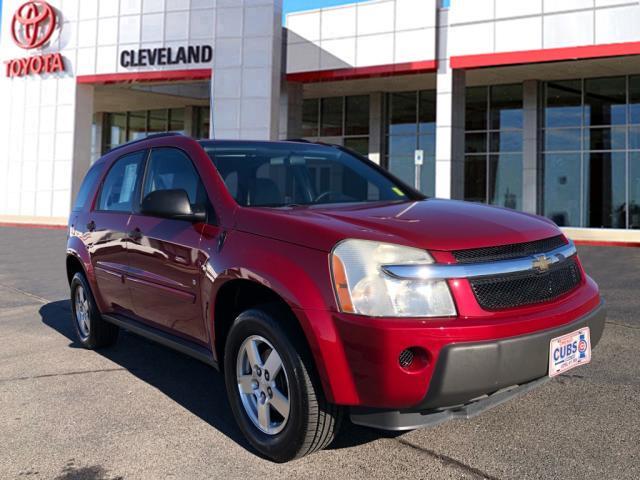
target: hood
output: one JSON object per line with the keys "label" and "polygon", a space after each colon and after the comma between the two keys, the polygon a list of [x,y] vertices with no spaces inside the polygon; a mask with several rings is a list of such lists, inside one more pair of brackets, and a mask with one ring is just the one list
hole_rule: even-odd
{"label": "hood", "polygon": [[431,250],[445,251],[495,246],[539,240],[562,234],[551,220],[511,210],[468,202],[434,199],[428,199],[423,201],[395,203],[375,203],[351,205],[316,206],[275,209],[271,208],[239,208],[236,217],[236,229],[329,252],[337,242],[349,238],[355,238],[393,243]]}

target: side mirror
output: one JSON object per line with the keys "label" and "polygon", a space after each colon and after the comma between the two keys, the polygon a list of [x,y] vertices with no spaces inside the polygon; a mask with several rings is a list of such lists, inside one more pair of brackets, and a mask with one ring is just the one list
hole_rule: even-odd
{"label": "side mirror", "polygon": [[146,215],[170,219],[186,221],[194,223],[198,223],[205,222],[207,217],[205,210],[195,212],[192,210],[188,195],[186,191],[182,189],[174,189],[170,190],[159,190],[149,193],[143,200],[141,206],[141,214]]}

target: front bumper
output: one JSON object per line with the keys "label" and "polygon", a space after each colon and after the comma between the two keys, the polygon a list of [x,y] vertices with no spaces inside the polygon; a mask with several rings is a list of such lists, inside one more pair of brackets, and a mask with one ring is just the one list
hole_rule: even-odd
{"label": "front bumper", "polygon": [[422,402],[410,409],[394,410],[351,407],[351,420],[357,424],[389,430],[406,430],[441,422],[453,417],[471,417],[529,390],[547,380],[549,347],[551,339],[558,337],[584,327],[590,327],[592,348],[598,344],[602,336],[606,315],[605,306],[601,302],[598,307],[577,320],[565,325],[525,335],[484,342],[456,343],[444,346],[440,353],[427,393]]}

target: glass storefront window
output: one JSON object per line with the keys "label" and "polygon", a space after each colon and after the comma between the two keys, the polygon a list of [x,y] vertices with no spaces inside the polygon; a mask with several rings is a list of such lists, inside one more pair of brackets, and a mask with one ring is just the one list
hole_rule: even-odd
{"label": "glass storefront window", "polygon": [[342,137],[342,144],[347,147],[365,156],[369,156],[369,137],[370,99],[369,95],[356,95],[358,96],[334,97],[315,99],[307,99],[303,100],[302,123],[302,133],[304,138],[314,141],[325,141],[340,143],[340,139],[322,137]]}
{"label": "glass storefront window", "polygon": [[427,134],[435,136],[436,130],[436,90],[420,91],[419,94],[419,130],[421,134]]}
{"label": "glass storefront window", "polygon": [[487,111],[488,105],[487,101],[488,87],[472,87],[466,89],[465,100],[465,130],[487,130]]}
{"label": "glass storefront window", "polygon": [[550,129],[546,130],[544,141],[544,149],[549,152],[572,151],[579,151],[581,147],[581,137],[582,133],[581,129],[567,128],[563,128],[561,129]]}
{"label": "glass storefront window", "polygon": [[169,126],[168,131],[178,133],[185,134],[185,110],[180,108],[169,110]]}
{"label": "glass storefront window", "polygon": [[165,108],[161,110],[153,110],[149,111],[149,123],[148,134],[163,132],[167,132],[168,112]]}
{"label": "glass storefront window", "polygon": [[549,218],[560,226],[580,226],[581,169],[581,153],[550,153],[544,155],[544,192],[543,215]]}
{"label": "glass storefront window", "polygon": [[389,104],[389,111],[388,132],[391,135],[415,135],[417,128],[417,92],[401,92],[390,94],[388,98]]}
{"label": "glass storefront window", "polygon": [[141,112],[130,112],[128,120],[128,130],[127,141],[131,141],[139,139],[145,137],[147,134],[147,114],[146,110]]}
{"label": "glass storefront window", "polygon": [[416,180],[415,151],[419,149],[424,151],[424,162],[420,170],[420,190],[428,196],[433,196],[435,192],[435,159],[436,139],[435,132],[436,110],[436,90],[424,90],[422,91],[400,92],[387,94],[387,104],[386,127],[387,136],[386,147],[386,165],[389,170],[409,185],[415,186]]}
{"label": "glass storefront window", "polygon": [[511,85],[492,87],[490,91],[490,130],[519,129],[523,129],[522,94],[522,85]]}
{"label": "glass storefront window", "polygon": [[584,130],[584,150],[624,150],[626,147],[626,129],[623,127],[606,127],[604,128],[593,128]]}
{"label": "glass storefront window", "polygon": [[604,125],[623,125],[627,123],[626,116],[626,77],[615,77],[612,78],[586,79],[584,85],[584,115],[585,125],[597,126]]}
{"label": "glass storefront window", "polygon": [[489,155],[489,169],[488,196],[490,204],[518,210],[522,208],[522,154],[499,154],[499,155]]}
{"label": "glass storefront window", "polygon": [[628,78],[629,98],[629,124],[640,124],[640,76],[631,76]]}
{"label": "glass storefront window", "polygon": [[487,142],[488,140],[486,132],[479,132],[477,133],[467,133],[465,137],[465,153],[487,153]]}
{"label": "glass storefront window", "polygon": [[544,85],[545,101],[543,140],[544,152],[542,158],[542,213],[561,226],[600,228],[638,228],[638,205],[636,172],[633,167],[634,161],[640,150],[640,126],[632,125],[640,120],[640,78],[631,76],[548,82]]}
{"label": "glass storefront window", "polygon": [[598,228],[626,228],[625,187],[625,153],[619,152],[617,153],[593,153],[589,155],[588,167],[585,173],[588,190],[586,201],[587,226]]}
{"label": "glass storefront window", "polygon": [[485,155],[472,155],[465,158],[464,174],[465,192],[465,200],[476,202],[485,202],[487,195],[487,159]]}
{"label": "glass storefront window", "polygon": [[108,129],[108,144],[107,148],[109,149],[126,142],[127,134],[127,113],[112,113],[107,115]]}
{"label": "glass storefront window", "polygon": [[415,151],[418,147],[418,140],[417,136],[409,136],[404,135],[400,136],[390,136],[388,140],[388,152],[390,156],[411,156],[413,159]]}
{"label": "glass storefront window", "polygon": [[582,89],[580,80],[570,81],[550,82],[546,84],[546,95],[545,124],[546,128],[575,126],[578,127],[582,125]]}
{"label": "glass storefront window", "polygon": [[344,146],[364,156],[368,156],[369,152],[369,137],[356,137],[354,138],[345,138],[344,142]]}
{"label": "glass storefront window", "polygon": [[210,107],[197,107],[197,120],[195,138],[206,139],[210,138]]}
{"label": "glass storefront window", "polygon": [[634,229],[640,229],[640,152],[629,152],[628,185],[629,211],[629,228]]}
{"label": "glass storefront window", "polygon": [[210,130],[210,107],[196,107],[189,111],[193,124],[191,131],[186,132],[186,121],[187,109],[183,108],[165,109],[157,109],[146,111],[140,111],[117,113],[109,113],[105,115],[105,127],[104,144],[101,148],[103,152],[129,141],[139,139],[155,133],[172,132],[192,135],[197,138],[208,138]]}
{"label": "glass storefront window", "polygon": [[369,122],[370,112],[369,95],[363,95],[361,96],[351,96],[345,98],[345,135],[369,135]]}
{"label": "glass storefront window", "polygon": [[319,134],[319,99],[307,99],[303,101],[302,124],[302,135],[305,137],[317,137]]}
{"label": "glass storefront window", "polygon": [[640,126],[630,126],[628,130],[628,148],[631,150],[636,150],[640,149]]}
{"label": "glass storefront window", "polygon": [[320,136],[343,136],[343,97],[331,97],[329,98],[323,98],[321,101]]}
{"label": "glass storefront window", "polygon": [[485,87],[474,87],[466,89],[466,118],[464,199],[470,201],[482,202],[514,209],[522,209],[523,125],[523,103],[522,84]]}
{"label": "glass storefront window", "polygon": [[[425,156],[424,163],[421,169],[420,181],[421,189],[422,193],[430,197],[435,197],[435,154],[430,154]],[[415,163],[415,159],[411,158],[412,163]]]}
{"label": "glass storefront window", "polygon": [[523,135],[521,131],[499,131],[499,132],[490,132],[490,152],[522,152],[523,148]]}

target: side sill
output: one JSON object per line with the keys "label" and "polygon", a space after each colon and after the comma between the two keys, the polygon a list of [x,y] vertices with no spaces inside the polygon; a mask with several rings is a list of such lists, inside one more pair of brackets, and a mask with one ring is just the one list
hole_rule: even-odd
{"label": "side sill", "polygon": [[170,334],[132,319],[120,315],[108,314],[103,314],[102,318],[106,321],[135,334],[189,356],[215,368],[219,370],[218,362],[214,359],[210,350],[195,343]]}

